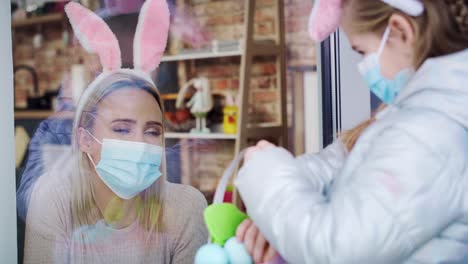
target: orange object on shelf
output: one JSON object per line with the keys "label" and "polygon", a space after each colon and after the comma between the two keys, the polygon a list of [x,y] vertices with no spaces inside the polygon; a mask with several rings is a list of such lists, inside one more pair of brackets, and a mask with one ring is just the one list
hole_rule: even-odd
{"label": "orange object on shelf", "polygon": [[238,111],[238,107],[236,106],[225,106],[223,110],[224,116],[223,121],[223,125],[224,133],[229,134],[236,134],[237,132],[237,127]]}
{"label": "orange object on shelf", "polygon": [[237,133],[238,117],[238,106],[237,106],[233,97],[232,94],[227,93],[226,96],[226,105],[223,109],[224,118],[223,119],[223,127],[224,133],[229,134],[235,134]]}

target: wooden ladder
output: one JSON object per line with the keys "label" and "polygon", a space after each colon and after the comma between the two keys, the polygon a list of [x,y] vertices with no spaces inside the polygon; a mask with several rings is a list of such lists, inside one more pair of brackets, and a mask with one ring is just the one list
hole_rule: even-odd
{"label": "wooden ladder", "polygon": [[[275,138],[280,146],[287,147],[288,141],[287,107],[286,104],[287,95],[286,86],[285,33],[284,28],[284,2],[280,0],[274,0],[275,12],[277,17],[275,25],[275,38],[271,41],[258,41],[254,40],[254,24],[255,8],[258,1],[254,0],[245,0],[245,30],[243,50],[241,61],[241,68],[239,94],[241,100],[241,104],[239,110],[238,131],[235,149],[236,156],[242,149],[246,147],[249,139]],[[251,102],[250,93],[251,73],[253,61],[256,56],[272,56],[276,57],[276,88],[280,101],[279,113],[280,119],[278,124],[273,126],[265,126],[248,124],[248,113],[249,103]]]}
{"label": "wooden ladder", "polygon": [[[285,55],[286,51],[284,21],[284,1],[280,0],[274,0],[274,6],[276,18],[275,23],[275,35],[273,39],[268,41],[259,41],[254,39],[254,20],[257,0],[245,0],[245,12],[244,16],[245,30],[243,48],[241,59],[239,96],[241,100],[238,116],[238,129],[237,138],[235,146],[235,155],[237,156],[243,149],[247,147],[249,140],[271,139],[275,139],[280,146],[287,147],[288,143],[287,104],[286,75],[286,62]],[[248,123],[248,109],[251,102],[251,97],[250,88],[252,73],[252,66],[255,57],[261,56],[271,56],[276,58],[276,90],[278,94],[280,102],[279,113],[279,120],[278,124],[271,126],[264,126]],[[236,194],[236,205],[240,202]]]}

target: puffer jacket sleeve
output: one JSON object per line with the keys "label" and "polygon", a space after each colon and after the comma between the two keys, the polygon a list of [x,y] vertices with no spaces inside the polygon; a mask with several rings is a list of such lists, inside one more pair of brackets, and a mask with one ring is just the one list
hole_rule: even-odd
{"label": "puffer jacket sleeve", "polygon": [[304,175],[299,175],[299,178],[306,176],[302,179],[297,180],[307,180],[309,186],[313,186],[317,192],[323,192],[331,183],[334,177],[341,169],[346,159],[348,153],[344,145],[341,140],[337,140],[319,153],[305,154],[297,157],[297,162],[306,170]]}
{"label": "puffer jacket sleeve", "polygon": [[236,180],[236,184],[250,216],[268,240],[289,263],[401,263],[409,257],[413,251],[438,234],[450,223],[458,217],[458,205],[453,190],[454,185],[446,181],[451,175],[443,175],[444,157],[435,153],[416,137],[401,129],[393,128],[387,130],[370,142],[362,144],[370,144],[367,153],[351,153],[344,168],[347,172],[349,163],[354,163],[346,176],[346,184],[333,184],[333,189],[326,198],[314,185],[300,178],[307,178],[308,169],[284,149],[273,148],[255,153],[240,171]]}

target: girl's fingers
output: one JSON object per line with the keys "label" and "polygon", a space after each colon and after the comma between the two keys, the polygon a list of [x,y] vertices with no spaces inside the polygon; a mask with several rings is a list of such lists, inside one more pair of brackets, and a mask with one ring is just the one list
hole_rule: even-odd
{"label": "girl's fingers", "polygon": [[259,263],[262,262],[267,244],[267,243],[264,237],[259,232],[258,234],[255,243],[252,256],[254,260],[255,263]]}
{"label": "girl's fingers", "polygon": [[247,148],[245,155],[245,160],[249,160],[255,152],[263,150],[270,148],[275,147],[275,145],[267,141],[263,140],[259,142],[258,142],[256,146],[251,147]]}
{"label": "girl's fingers", "polygon": [[250,226],[251,224],[252,226],[252,222],[250,219],[246,219],[237,227],[236,232],[236,236],[238,240],[238,241],[243,242],[245,237],[246,232]]}
{"label": "girl's fingers", "polygon": [[257,143],[257,147],[261,150],[267,149],[270,148],[275,147],[275,145],[265,140],[262,140]]}
{"label": "girl's fingers", "polygon": [[255,226],[252,220],[246,219],[240,224],[236,230],[236,237],[238,241],[243,242],[246,248],[249,253],[253,258],[255,263],[266,262],[273,260],[277,255],[276,250],[272,248],[261,233],[259,233],[259,229]]}
{"label": "girl's fingers", "polygon": [[268,245],[266,252],[263,257],[262,262],[269,262],[271,261],[278,256],[278,254],[276,250],[270,245]]}
{"label": "girl's fingers", "polygon": [[245,159],[246,161],[250,159],[251,159],[252,155],[259,150],[259,148],[255,146],[256,147],[251,147],[247,148],[246,152],[245,153]]}
{"label": "girl's fingers", "polygon": [[256,240],[258,233],[258,229],[254,226],[256,225],[251,225],[247,230],[245,234],[244,241],[245,247],[246,245],[247,250],[252,257],[254,249],[254,248]]}

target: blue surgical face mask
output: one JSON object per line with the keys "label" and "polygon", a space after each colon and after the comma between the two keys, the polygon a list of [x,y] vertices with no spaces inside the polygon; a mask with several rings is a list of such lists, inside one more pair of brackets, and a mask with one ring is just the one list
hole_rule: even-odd
{"label": "blue surgical face mask", "polygon": [[380,45],[379,49],[376,53],[372,53],[365,57],[363,61],[359,63],[358,68],[372,92],[383,102],[387,104],[393,104],[398,94],[402,88],[404,88],[414,74],[414,70],[409,68],[408,69],[404,69],[397,74],[393,80],[390,80],[384,77],[381,72],[380,58],[382,54],[390,33],[390,28],[387,27]]}
{"label": "blue surgical face mask", "polygon": [[92,138],[102,145],[101,154],[101,158],[97,166],[89,153],[87,154],[96,169],[97,173],[102,180],[116,195],[123,199],[130,199],[134,197],[139,193],[151,186],[162,174],[160,170],[162,159],[163,151],[162,147],[140,142],[126,141],[111,139],[104,139],[102,143],[94,137],[90,132],[88,132]]}

